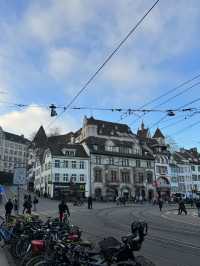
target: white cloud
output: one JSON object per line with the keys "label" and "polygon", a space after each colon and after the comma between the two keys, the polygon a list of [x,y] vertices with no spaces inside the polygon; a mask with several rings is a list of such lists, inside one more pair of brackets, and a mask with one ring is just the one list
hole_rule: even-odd
{"label": "white cloud", "polygon": [[75,0],[71,1],[65,0],[54,1],[48,0],[42,6],[40,1],[30,5],[25,17],[25,23],[26,27],[25,28],[31,36],[35,37],[36,39],[45,43],[49,43],[61,37],[66,36],[72,32],[72,31],[76,31],[79,27],[81,27],[87,22],[90,17],[90,6],[88,1]]}
{"label": "white cloud", "polygon": [[49,56],[48,69],[51,76],[58,80],[63,78],[67,78],[72,72],[73,71],[75,66],[77,63],[77,57],[72,49],[62,48],[64,49],[54,49],[50,51]]}
{"label": "white cloud", "polygon": [[[52,121],[56,118],[52,118],[51,119],[49,110],[42,108],[36,108],[33,106],[31,106],[21,111],[14,111],[0,116],[0,124],[6,132],[7,131],[12,132],[18,134],[22,134],[26,136],[26,137],[30,137],[34,131],[35,133],[41,125],[46,126]],[[74,119],[67,115],[67,117],[67,119],[65,114],[65,117],[61,120],[59,120],[49,128],[46,129],[47,133],[49,133],[55,128],[59,128],[60,132],[62,133],[66,133],[77,129],[77,125]]]}

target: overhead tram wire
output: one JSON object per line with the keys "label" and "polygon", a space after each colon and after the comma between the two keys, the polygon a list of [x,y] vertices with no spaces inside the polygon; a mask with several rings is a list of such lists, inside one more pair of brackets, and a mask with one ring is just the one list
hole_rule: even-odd
{"label": "overhead tram wire", "polygon": [[152,8],[148,9],[142,17],[136,24],[128,33],[111,53],[105,60],[97,69],[83,86],[78,92],[72,99],[68,104],[64,110],[50,123],[47,126],[47,128],[51,127],[54,122],[65,112],[69,109],[69,108],[76,100],[80,95],[87,87],[93,80],[104,67],[118,51],[121,47],[129,38],[135,31],[138,27],[148,15],[154,8],[159,2],[161,0],[157,0],[151,7]]}
{"label": "overhead tram wire", "polygon": [[200,124],[200,120],[196,122],[191,124],[184,128],[182,128],[182,129],[177,131],[170,135],[178,135],[182,133],[185,133],[185,131],[190,129],[194,127],[199,124]]}
{"label": "overhead tram wire", "polygon": [[[184,118],[183,116],[180,117],[182,118],[178,120],[173,122],[173,123],[167,125],[161,128],[162,129],[164,129],[172,126],[177,124],[178,123],[182,122],[186,120],[191,117],[190,115],[186,116],[184,114]],[[200,97],[184,105],[183,108],[187,106],[196,102],[200,101]],[[174,118],[172,118],[167,121],[175,120],[174,119]]]}
{"label": "overhead tram wire", "polygon": [[[182,92],[177,94],[173,97],[170,98],[170,100],[169,99],[164,102],[166,103],[170,101],[181,95],[190,89],[198,85],[200,85],[200,82],[198,82],[196,83],[182,91]],[[167,116],[168,115],[165,115],[161,118],[150,127],[150,129],[157,125],[164,120]],[[183,105],[178,108],[179,109],[181,109],[191,104],[192,103],[197,102],[195,101],[199,100],[199,97],[198,99]]]}
{"label": "overhead tram wire", "polygon": [[[174,92],[180,88],[197,79],[200,77],[200,72],[199,74],[183,82],[177,86],[169,90],[165,93],[151,100],[145,104],[139,107],[139,108],[143,108],[159,100],[173,92]],[[133,122],[129,125],[133,125],[135,122],[140,121],[138,120],[144,116],[146,115],[144,114],[142,115],[138,118],[132,121]],[[121,120],[123,120],[122,118]]]}

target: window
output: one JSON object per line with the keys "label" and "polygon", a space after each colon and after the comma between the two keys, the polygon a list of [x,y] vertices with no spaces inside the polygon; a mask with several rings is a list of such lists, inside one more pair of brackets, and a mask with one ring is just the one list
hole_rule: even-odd
{"label": "window", "polygon": [[95,169],[94,174],[94,181],[97,182],[102,182],[102,170],[100,169]]}
{"label": "window", "polygon": [[140,160],[137,159],[136,162],[136,167],[140,167]]}
{"label": "window", "polygon": [[127,159],[122,159],[122,166],[129,166],[129,160]]}
{"label": "window", "polygon": [[114,158],[113,157],[109,157],[109,163],[110,165],[114,165]]}
{"label": "window", "polygon": [[139,183],[142,184],[144,183],[144,174],[142,173],[138,173],[139,179]]}
{"label": "window", "polygon": [[200,181],[200,175],[198,175],[198,181]]}
{"label": "window", "polygon": [[101,157],[100,156],[96,156],[96,164],[101,164]]}
{"label": "window", "polygon": [[76,167],[76,161],[72,161],[72,168],[75,169]]}
{"label": "window", "polygon": [[49,162],[48,165],[48,169],[52,168],[51,167],[51,162]]}
{"label": "window", "polygon": [[176,177],[172,177],[171,180],[171,182],[176,183],[177,182],[177,178]]}
{"label": "window", "polygon": [[150,173],[147,173],[147,180],[148,184],[152,184],[153,182],[153,177],[152,173],[148,172]]}
{"label": "window", "polygon": [[55,168],[60,168],[60,160],[55,160]]}
{"label": "window", "polygon": [[200,172],[200,166],[198,166],[198,172]]}
{"label": "window", "polygon": [[117,171],[113,170],[111,170],[111,182],[117,182]]}
{"label": "window", "polygon": [[191,166],[191,170],[194,171],[195,171],[195,166]]}
{"label": "window", "polygon": [[65,173],[63,175],[63,180],[64,182],[68,182],[68,175],[69,174]]}
{"label": "window", "polygon": [[147,161],[147,168],[151,168],[151,161]]}
{"label": "window", "polygon": [[68,162],[69,161],[65,160],[63,162],[63,168],[68,168],[69,164],[68,166]]}
{"label": "window", "polygon": [[197,175],[192,175],[192,181],[197,181]]}
{"label": "window", "polygon": [[55,173],[55,182],[59,182],[60,176],[60,174],[59,173]]}
{"label": "window", "polygon": [[84,182],[85,181],[85,177],[84,174],[80,174],[80,182]]}
{"label": "window", "polygon": [[71,179],[72,182],[76,182],[76,174],[72,174]]}
{"label": "window", "polygon": [[129,172],[121,172],[121,178],[123,183],[130,183],[130,176]]}
{"label": "window", "polygon": [[98,146],[97,145],[93,145],[93,148],[96,152],[98,148]]}
{"label": "window", "polygon": [[85,162],[84,161],[80,161],[80,169],[84,169],[85,167]]}

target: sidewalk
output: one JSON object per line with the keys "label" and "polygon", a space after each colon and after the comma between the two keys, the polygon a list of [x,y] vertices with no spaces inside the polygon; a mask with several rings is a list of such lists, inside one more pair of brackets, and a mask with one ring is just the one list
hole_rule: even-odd
{"label": "sidewalk", "polygon": [[0,248],[0,265],[3,266],[9,266],[12,264],[9,264],[8,259],[6,253],[6,251],[2,248]]}
{"label": "sidewalk", "polygon": [[187,224],[192,224],[190,225],[199,226],[200,228],[200,217],[198,217],[197,210],[196,208],[192,209],[187,209],[187,214],[186,216],[183,212],[182,215],[178,215],[178,210],[174,209],[169,209],[165,211],[162,215],[163,218],[170,220]]}

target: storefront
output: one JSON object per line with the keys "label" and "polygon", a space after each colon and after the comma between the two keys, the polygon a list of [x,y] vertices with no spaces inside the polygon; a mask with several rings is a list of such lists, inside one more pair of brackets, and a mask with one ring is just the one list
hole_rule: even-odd
{"label": "storefront", "polygon": [[75,199],[80,198],[84,198],[85,196],[85,183],[74,183],[76,184],[68,183],[60,183],[62,182],[56,183],[57,182],[53,183],[53,198],[58,200],[65,199],[69,201],[73,201]]}

